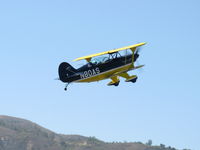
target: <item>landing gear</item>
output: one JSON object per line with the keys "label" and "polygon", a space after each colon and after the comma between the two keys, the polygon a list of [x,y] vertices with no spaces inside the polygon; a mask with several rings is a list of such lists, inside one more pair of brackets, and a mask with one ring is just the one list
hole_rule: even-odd
{"label": "landing gear", "polygon": [[131,80],[129,80],[133,83],[135,83],[137,81],[137,77]]}
{"label": "landing gear", "polygon": [[116,82],[111,81],[111,82],[107,84],[108,86],[115,85],[113,86],[118,86],[120,81]]}
{"label": "landing gear", "polygon": [[117,86],[119,85],[119,82],[116,83],[112,85]]}
{"label": "landing gear", "polygon": [[68,88],[69,83],[67,83],[64,89],[66,92],[67,90],[67,86]]}
{"label": "landing gear", "polygon": [[138,77],[135,75],[134,75],[130,77],[125,80],[126,82],[130,82],[135,83],[137,81]]}

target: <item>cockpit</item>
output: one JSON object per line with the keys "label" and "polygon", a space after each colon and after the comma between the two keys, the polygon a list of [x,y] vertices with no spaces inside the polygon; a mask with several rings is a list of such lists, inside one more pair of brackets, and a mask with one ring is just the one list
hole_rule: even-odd
{"label": "cockpit", "polygon": [[110,58],[107,56],[101,57],[103,56],[99,57],[96,57],[91,59],[90,63],[95,65],[102,64],[108,62],[109,62]]}
{"label": "cockpit", "polygon": [[126,62],[128,60],[126,60],[127,58],[125,57],[129,56],[129,53],[125,52],[127,53],[122,54],[118,52],[114,52],[116,53],[111,53],[101,56],[103,55],[91,58],[91,60],[86,64],[79,68],[78,70],[83,70],[89,67],[94,67],[94,66],[108,63],[112,61],[113,63],[113,61],[117,61],[121,60],[124,61],[124,58]]}
{"label": "cockpit", "polygon": [[104,56],[94,57],[91,59],[89,63],[96,65],[101,64],[107,63],[111,61],[112,60],[119,58],[123,57],[122,56],[119,52],[114,52],[116,53],[109,53],[109,54]]}

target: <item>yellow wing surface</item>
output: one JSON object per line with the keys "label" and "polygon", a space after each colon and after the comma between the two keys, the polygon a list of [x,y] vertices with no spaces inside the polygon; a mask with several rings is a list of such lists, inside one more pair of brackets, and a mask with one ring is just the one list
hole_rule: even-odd
{"label": "yellow wing surface", "polygon": [[90,61],[92,57],[94,57],[107,54],[113,53],[124,50],[129,49],[131,49],[133,52],[137,47],[147,44],[143,42],[144,43],[140,43],[128,46],[120,48],[107,51],[99,53],[86,56],[75,59],[74,61],[83,60],[84,59],[88,61]]}

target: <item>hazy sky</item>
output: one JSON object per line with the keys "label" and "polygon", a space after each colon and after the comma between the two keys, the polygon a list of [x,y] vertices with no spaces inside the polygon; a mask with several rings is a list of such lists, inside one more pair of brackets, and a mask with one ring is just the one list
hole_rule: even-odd
{"label": "hazy sky", "polygon": [[[104,0],[98,1],[86,0],[82,1],[54,0],[9,0],[0,2],[0,66],[1,70],[0,79],[0,114],[14,116],[28,119],[56,132],[66,134],[78,134],[86,136],[94,136],[105,141],[138,141],[145,142],[151,138],[154,144],[160,145],[160,143],[180,149],[185,148],[200,150],[200,66],[200,2],[196,0],[168,0],[164,1],[158,0],[126,0],[122,1],[116,0]],[[76,62],[70,62],[75,58],[111,49],[134,44],[139,42],[147,42],[142,51],[139,59],[140,63],[146,65],[143,70],[129,73],[139,75],[137,83],[125,83],[122,78],[119,87],[107,87],[109,80],[93,83],[72,84],[66,93],[63,89],[65,85],[61,82],[53,79],[58,78],[57,69],[61,62],[66,61],[78,66],[85,63],[84,61]]]}

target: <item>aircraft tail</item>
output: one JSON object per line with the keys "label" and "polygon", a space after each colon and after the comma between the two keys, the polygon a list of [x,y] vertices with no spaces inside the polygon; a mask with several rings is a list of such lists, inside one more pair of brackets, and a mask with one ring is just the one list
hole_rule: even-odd
{"label": "aircraft tail", "polygon": [[76,73],[78,71],[76,69],[72,67],[69,63],[63,62],[59,65],[58,71],[59,75],[59,79],[64,82],[69,82],[69,80],[68,80],[70,76]]}

